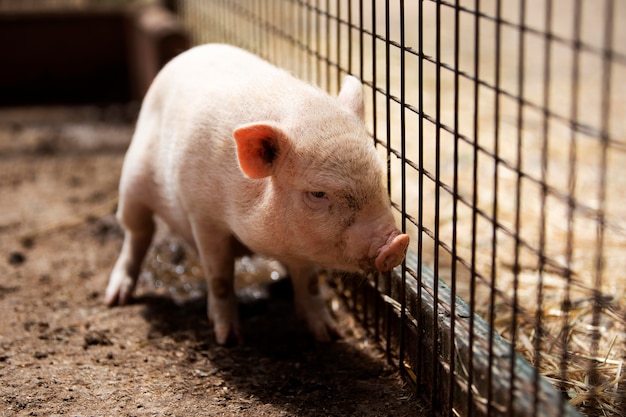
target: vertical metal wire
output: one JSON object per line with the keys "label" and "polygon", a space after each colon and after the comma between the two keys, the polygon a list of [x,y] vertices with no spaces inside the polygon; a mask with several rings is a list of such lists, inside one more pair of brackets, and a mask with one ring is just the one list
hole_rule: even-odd
{"label": "vertical metal wire", "polygon": [[252,48],[251,52],[258,54],[259,47],[261,34],[260,29],[258,22],[258,5],[256,2],[250,5],[250,11],[252,15],[250,25],[251,26],[250,33],[252,37],[253,42],[252,44]]}
{"label": "vertical metal wire", "polygon": [[[494,67],[494,86],[495,90],[494,101],[494,158],[493,195],[492,224],[491,258],[490,260],[491,266],[489,304],[489,321],[490,325],[495,322],[497,269],[498,238],[499,183],[500,167],[499,161],[500,149],[500,125],[501,75],[501,41],[502,23],[501,19],[502,9],[502,5],[500,0],[496,1],[496,7]],[[487,396],[489,406],[492,402],[494,387],[493,373],[494,359],[494,334],[489,334],[488,347],[487,388]],[[491,412],[491,405],[488,409],[488,416]]]}
{"label": "vertical metal wire", "polygon": [[[216,15],[217,19],[213,18],[207,12],[202,10],[200,4],[196,5],[198,12],[202,14],[203,26],[199,29],[202,34],[204,42],[212,41],[214,37],[215,38],[223,36],[222,29],[223,31],[222,25],[216,23],[218,22],[222,22],[223,2],[222,0],[214,0],[214,5],[217,10]],[[205,29],[210,27],[212,29]]]}
{"label": "vertical metal wire", "polygon": [[[423,71],[424,57],[423,39],[424,31],[424,18],[423,3],[421,0],[418,4],[418,105],[417,103],[419,117],[418,118],[418,204],[417,211],[418,225],[417,229],[418,233],[417,240],[417,307],[421,312],[423,307],[422,302],[422,293],[423,271],[421,266],[423,262],[423,213],[424,169],[424,158],[423,156],[424,148],[424,75]],[[424,346],[424,334],[423,330],[425,326],[423,315],[418,315],[418,350],[417,354],[421,364],[425,362],[424,351],[421,347]],[[425,378],[422,372],[421,365],[417,370],[417,391]],[[433,407],[432,416],[436,412]]]}
{"label": "vertical metal wire", "polygon": [[510,379],[509,384],[510,392],[508,402],[508,415],[513,416],[513,403],[516,380],[517,375],[515,371],[515,347],[517,342],[519,301],[518,297],[520,266],[521,236],[522,193],[523,167],[524,113],[525,107],[524,103],[525,59],[526,11],[525,0],[521,0],[519,4],[519,39],[517,63],[518,64],[517,91],[517,155],[515,167],[517,175],[515,189],[515,213],[514,228],[515,244],[513,264],[513,277],[512,314],[510,334],[511,353],[510,360]]}
{"label": "vertical metal wire", "polygon": [[[473,91],[473,104],[474,112],[472,126],[472,135],[474,140],[473,153],[472,179],[473,183],[472,196],[471,256],[470,265],[471,272],[470,283],[470,290],[469,299],[470,311],[476,311],[476,281],[477,271],[476,267],[477,251],[477,222],[478,214],[477,210],[478,198],[478,172],[479,126],[479,96],[480,86],[478,82],[479,78],[480,62],[480,0],[475,0],[474,31],[474,53],[473,70],[475,79]],[[468,401],[470,405],[474,401],[472,387],[474,383],[474,365],[475,325],[474,315],[472,313],[469,320],[469,355],[468,378]],[[487,416],[491,415],[491,409],[492,399],[488,398]],[[468,417],[472,416],[474,411],[471,406],[468,411]]]}
{"label": "vertical metal wire", "polygon": [[[214,25],[214,22],[210,18],[209,14],[205,12],[200,9],[198,4],[198,11],[202,16],[203,26],[199,30],[201,31],[202,35],[204,41],[209,41],[211,35],[215,37],[222,36],[221,29],[218,25]],[[217,14],[221,20],[221,4],[219,1],[215,1],[214,3],[217,10]],[[207,27],[212,27],[212,34],[209,30],[203,29]]]}
{"label": "vertical metal wire", "polygon": [[225,30],[228,43],[237,43],[236,32],[233,31],[232,28],[236,27],[236,19],[235,14],[230,11],[232,4],[225,4],[225,17],[226,15],[225,23],[226,21]]}
{"label": "vertical metal wire", "polygon": [[[604,270],[605,220],[607,177],[607,162],[609,142],[609,132],[611,71],[613,43],[613,0],[607,0],[605,4],[602,67],[602,78],[600,112],[600,156],[599,160],[600,174],[597,197],[598,205],[596,219],[596,241],[594,257],[594,300],[592,314],[592,334],[590,351],[592,357],[598,357],[599,342],[601,337],[600,330],[601,315],[603,310],[602,289]],[[596,388],[600,383],[598,372],[598,364],[590,362],[589,379]]]}
{"label": "vertical metal wire", "polygon": [[543,281],[546,256],[546,245],[547,199],[548,193],[547,184],[549,145],[550,98],[552,41],[552,0],[547,0],[545,5],[544,28],[543,73],[543,93],[542,102],[543,112],[541,132],[542,139],[541,172],[540,180],[541,184],[539,234],[538,284],[536,301],[537,305],[535,313],[536,320],[534,328],[534,341],[533,346],[534,352],[533,363],[534,367],[533,390],[534,397],[533,406],[533,414],[536,415],[539,405],[539,388],[542,344],[544,336],[543,325],[543,309],[544,299],[543,295],[544,285]]}
{"label": "vertical metal wire", "polygon": [[[270,24],[276,15],[275,10],[275,4],[273,1],[269,1],[266,3],[265,16],[264,20],[266,24],[266,32],[271,35],[271,28]],[[277,39],[275,36],[268,36],[268,40],[269,52],[267,56],[271,61],[279,63],[277,60],[279,55],[278,52]]]}
{"label": "vertical metal wire", "polygon": [[359,77],[363,82],[364,74],[364,23],[363,4],[363,0],[359,0]]}
{"label": "vertical metal wire", "polygon": [[306,48],[308,45],[304,40],[306,37],[306,27],[305,20],[303,17],[303,13],[305,9],[304,5],[295,2],[293,14],[296,24],[294,31],[297,41],[300,45],[298,49],[298,72],[301,77],[308,81],[309,79],[309,74],[308,57]]}
{"label": "vertical metal wire", "polygon": [[299,3],[289,1],[289,6],[290,4],[288,16],[291,40],[291,50],[289,54],[292,67],[299,78],[304,78],[304,48],[302,48],[302,43],[300,29],[300,18],[299,20],[301,6]]}
{"label": "vertical metal wire", "polygon": [[[561,340],[560,381],[566,381],[568,377],[569,349],[569,339],[571,330],[570,315],[571,310],[570,289],[572,281],[572,274],[574,239],[574,218],[576,203],[576,183],[577,137],[578,105],[578,95],[580,52],[580,44],[581,4],[581,0],[575,0],[574,7],[574,15],[572,25],[572,36],[574,43],[571,80],[570,137],[568,184],[568,203],[567,218],[566,251],[565,255],[567,268],[566,273],[567,284],[564,293],[564,299],[562,305],[563,320]],[[568,388],[563,383],[560,388],[564,391]],[[560,408],[564,410],[564,403]]]}
{"label": "vertical metal wire", "polygon": [[[400,0],[399,4],[400,24],[400,124],[401,146],[400,151],[401,155],[400,159],[401,165],[401,213],[406,213],[406,145],[406,91],[405,68],[405,39],[404,0]],[[406,327],[404,323],[407,323],[407,311],[406,288],[407,282],[406,261],[402,263],[401,292],[400,291],[401,312],[401,321],[402,325],[400,329],[399,358],[399,363],[400,369],[405,370],[405,359]],[[401,224],[402,233],[406,233],[406,216],[402,214]]]}
{"label": "vertical metal wire", "polygon": [[[279,65],[285,67],[291,67],[293,63],[293,59],[290,58],[292,51],[289,47],[288,38],[283,36],[279,37],[280,41],[279,45]],[[275,0],[274,5],[275,9],[274,16],[278,15],[277,19],[280,24],[285,26],[280,28],[285,31],[287,36],[292,36],[290,32],[290,26],[292,19],[289,19],[285,24],[285,16],[288,15],[289,8],[288,5],[277,4]]]}
{"label": "vertical metal wire", "polygon": [[[211,31],[213,36],[217,36],[219,28],[215,27],[215,25],[207,26],[207,24],[213,23],[209,21],[209,17],[207,13],[204,13],[196,2],[190,2],[195,10],[195,12],[199,14],[200,18],[196,24],[200,23],[200,27],[196,26],[196,30],[199,35],[199,39],[203,42],[209,41],[208,36],[212,34],[206,29],[203,28],[211,27]],[[213,1],[214,7],[219,8],[219,4],[214,0]]]}
{"label": "vertical metal wire", "polygon": [[309,46],[308,37],[308,15],[307,10],[305,5],[298,3],[296,13],[297,17],[299,34],[298,37],[299,41],[302,42],[301,53],[301,59],[300,57],[302,67],[301,76],[306,80],[310,82],[310,66],[308,50]]}
{"label": "vertical metal wire", "polygon": [[[439,306],[439,267],[440,241],[440,230],[439,226],[440,216],[440,192],[441,126],[441,3],[437,1],[435,21],[436,23],[435,46],[435,152],[435,170],[434,223],[434,255],[433,264],[434,278],[433,291],[434,309],[435,313],[432,318],[432,328],[437,330],[439,317],[437,313]],[[438,363],[439,359],[440,345],[442,341],[435,337],[433,350],[434,354],[433,363]],[[432,404],[433,408],[440,408],[440,403],[444,399],[438,390],[433,390],[433,400]],[[439,366],[433,366],[431,375],[432,383],[435,387],[439,385]]]}
{"label": "vertical metal wire", "polygon": [[[389,0],[385,0],[385,98],[386,132],[386,168],[387,178],[386,184],[389,197],[391,194],[391,91],[390,82],[391,84],[390,53],[390,9]],[[387,324],[386,335],[386,350],[388,362],[392,362],[391,337],[391,326]],[[391,273],[385,273],[385,287],[388,293],[387,295],[391,295]],[[387,308],[387,323],[391,322],[391,316],[392,312],[390,308]]]}
{"label": "vertical metal wire", "polygon": [[269,6],[267,2],[261,2],[260,6],[259,14],[261,17],[261,27],[263,35],[263,42],[261,43],[260,52],[261,56],[267,59],[272,53],[272,41],[270,38],[268,31],[268,8]]}
{"label": "vertical metal wire", "polygon": [[259,31],[261,35],[258,50],[260,56],[265,57],[269,57],[271,50],[271,42],[269,30],[269,23],[267,14],[267,9],[268,7],[267,2],[255,2],[258,8],[259,24],[258,22]]}
{"label": "vertical metal wire", "polygon": [[314,25],[315,35],[315,56],[314,56],[316,67],[316,78],[315,82],[317,85],[321,85],[321,59],[319,59],[319,51],[321,50],[320,29],[320,8],[319,1],[321,0],[316,0],[315,3]]}
{"label": "vertical metal wire", "polygon": [[[390,7],[389,0],[385,0],[385,5],[385,104],[386,126],[386,170],[387,176],[386,180],[387,192],[390,197],[391,195],[391,149],[392,145],[391,138],[391,65],[390,50],[391,46],[390,33]],[[390,288],[388,284],[386,288]]]}
{"label": "vertical metal wire", "polygon": [[456,0],[454,12],[454,95],[453,111],[454,115],[453,128],[454,134],[453,167],[453,191],[451,251],[451,287],[450,336],[449,340],[450,350],[448,361],[450,365],[449,379],[448,384],[450,388],[447,399],[450,417],[454,415],[453,409],[454,404],[456,380],[458,374],[456,370],[455,356],[456,350],[456,299],[457,288],[456,283],[457,247],[457,222],[459,187],[459,97],[460,47],[460,7],[459,0]]}
{"label": "vertical metal wire", "polygon": [[331,28],[330,7],[330,0],[326,0],[325,7],[325,37],[326,41],[325,50],[325,60],[326,64],[325,69],[325,87],[326,91],[331,91],[331,65],[330,61],[331,39],[330,26]]}
{"label": "vertical metal wire", "polygon": [[335,78],[337,87],[337,92],[340,88],[341,84],[341,78],[342,72],[341,63],[342,39],[341,32],[341,2],[336,0],[336,9],[335,13],[336,25],[336,61],[337,65],[336,76]]}
{"label": "vertical metal wire", "polygon": [[[372,13],[371,12],[372,31],[371,41],[372,55],[372,114],[374,143],[376,144],[377,138],[377,89],[377,64],[376,41],[377,32],[376,31],[376,0],[372,0],[371,3]],[[375,303],[374,319],[375,325],[375,340],[380,342],[380,322],[381,314],[380,312],[379,303]],[[380,290],[379,274],[375,274],[374,282],[376,289]]]}
{"label": "vertical metal wire", "polygon": [[348,6],[347,15],[348,13],[347,24],[348,33],[347,42],[347,55],[348,59],[347,66],[347,71],[349,74],[353,74],[353,33],[352,28],[353,24],[352,15],[353,10],[352,9],[352,0],[348,1]]}
{"label": "vertical metal wire", "polygon": [[229,15],[226,10],[227,4],[228,3],[224,0],[222,2],[221,12],[222,10],[222,15],[220,21],[220,25],[222,30],[221,37],[226,40],[226,43],[230,41],[228,30],[228,21]]}
{"label": "vertical metal wire", "polygon": [[[359,79],[364,83],[364,54],[365,42],[364,38],[365,32],[364,21],[364,17],[363,6],[364,8],[363,0],[359,0],[358,11],[358,18],[359,22],[358,29],[359,61],[358,65],[359,69]],[[365,302],[363,304],[362,311],[363,323],[365,328],[369,330],[369,313],[370,315],[369,307],[369,303]],[[364,285],[363,294],[364,300],[366,300],[366,293],[367,289]],[[350,5],[352,2],[350,0]]]}

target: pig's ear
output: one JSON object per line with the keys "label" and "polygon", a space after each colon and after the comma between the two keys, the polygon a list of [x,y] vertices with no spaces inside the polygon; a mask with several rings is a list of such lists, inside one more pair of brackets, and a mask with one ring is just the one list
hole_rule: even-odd
{"label": "pig's ear", "polygon": [[353,76],[347,75],[344,79],[338,97],[339,102],[345,107],[359,117],[359,119],[364,120],[364,105],[363,90],[361,82]]}
{"label": "pig's ear", "polygon": [[273,174],[277,159],[284,152],[288,142],[284,134],[279,128],[267,123],[257,123],[242,126],[236,129],[233,133],[237,148],[237,152],[239,164],[242,170],[249,178],[256,179],[264,178]]}

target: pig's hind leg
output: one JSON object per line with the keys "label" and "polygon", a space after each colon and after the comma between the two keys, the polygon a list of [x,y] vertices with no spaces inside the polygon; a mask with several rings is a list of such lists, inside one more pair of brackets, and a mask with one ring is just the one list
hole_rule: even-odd
{"label": "pig's hind leg", "polygon": [[150,245],[155,228],[152,211],[139,202],[121,198],[118,213],[118,219],[125,231],[123,245],[119,256],[110,276],[105,295],[105,303],[110,306],[117,304],[124,305],[130,301],[141,269],[141,264]]}
{"label": "pig's hind leg", "polygon": [[318,275],[314,269],[310,267],[296,266],[288,266],[289,273],[293,284],[294,292],[294,300],[297,314],[307,325],[316,340],[320,342],[328,342],[343,337],[337,326],[328,309],[320,292]]}

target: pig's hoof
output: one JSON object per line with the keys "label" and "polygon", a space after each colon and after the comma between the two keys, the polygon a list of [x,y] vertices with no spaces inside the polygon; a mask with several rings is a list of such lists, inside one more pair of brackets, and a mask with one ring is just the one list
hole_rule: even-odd
{"label": "pig's hoof", "polygon": [[120,292],[118,293],[106,293],[105,295],[104,302],[107,306],[112,307],[117,305],[121,305],[119,306],[130,304],[132,300],[132,295],[128,293],[124,292]]}
{"label": "pig's hoof", "polygon": [[316,341],[326,343],[334,341],[343,338],[343,336],[341,332],[338,328],[334,320],[330,316],[323,318],[307,318],[307,324],[309,329]]}
{"label": "pig's hoof", "polygon": [[230,323],[225,323],[220,325],[216,324],[214,327],[215,338],[217,343],[220,345],[230,346],[234,346],[243,342],[242,334],[238,325],[233,325]]}
{"label": "pig's hoof", "polygon": [[125,274],[117,274],[113,272],[109,281],[105,294],[104,303],[109,306],[120,305],[124,305],[129,303],[132,297],[132,292],[134,288],[135,282],[131,277]]}
{"label": "pig's hoof", "polygon": [[237,307],[237,301],[235,297],[229,297],[225,299],[214,297],[210,294],[208,302],[208,317],[209,321],[213,326],[215,338],[216,342],[221,345],[235,345],[242,342],[242,335],[239,323]]}

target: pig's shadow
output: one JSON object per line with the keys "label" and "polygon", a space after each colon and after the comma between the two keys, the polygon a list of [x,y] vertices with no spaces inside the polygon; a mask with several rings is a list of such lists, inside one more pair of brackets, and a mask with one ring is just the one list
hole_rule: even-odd
{"label": "pig's shadow", "polygon": [[241,393],[241,399],[257,398],[264,404],[272,404],[281,408],[289,415],[377,415],[382,411],[397,407],[398,395],[398,383],[394,388],[394,372],[382,358],[376,358],[361,351],[354,340],[348,339],[332,343],[319,343],[313,340],[305,326],[295,316],[289,281],[285,280],[287,287],[271,292],[268,299],[253,305],[239,305],[245,342],[242,346],[224,348],[215,344],[213,333],[206,317],[206,300],[197,299],[178,305],[165,296],[144,296],[136,301],[145,305],[144,316],[151,326],[149,337],[155,339],[167,335],[188,349],[187,355],[192,358],[195,373],[219,376],[229,388],[226,400],[232,400],[235,391]]}

